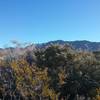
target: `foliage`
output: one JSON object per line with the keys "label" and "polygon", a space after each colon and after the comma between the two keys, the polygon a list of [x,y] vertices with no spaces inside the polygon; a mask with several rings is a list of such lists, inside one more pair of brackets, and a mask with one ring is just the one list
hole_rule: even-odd
{"label": "foliage", "polygon": [[35,51],[35,55],[31,52],[30,51],[25,54],[22,56],[13,59],[13,58],[5,60],[0,60],[0,99],[2,99],[6,100],[5,97],[9,96],[9,98],[13,98],[14,100],[18,99],[22,100],[41,100],[60,100],[65,98],[69,98],[69,100],[74,100],[79,95],[80,97],[83,96],[86,98],[92,98],[90,99],[100,100],[100,62],[95,58],[94,54],[87,52],[78,52],[74,50],[67,45],[59,46],[61,45],[52,45],[45,48],[39,49]]}

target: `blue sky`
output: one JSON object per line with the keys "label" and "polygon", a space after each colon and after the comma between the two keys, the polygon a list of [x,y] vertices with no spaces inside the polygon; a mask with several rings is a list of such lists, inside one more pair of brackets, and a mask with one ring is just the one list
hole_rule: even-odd
{"label": "blue sky", "polygon": [[52,40],[59,40],[57,39],[64,40],[85,40],[96,41],[100,41],[100,0],[0,0],[0,47],[2,47],[6,44],[9,44],[9,41],[13,40],[17,40],[21,42],[32,42],[37,43],[46,42]]}

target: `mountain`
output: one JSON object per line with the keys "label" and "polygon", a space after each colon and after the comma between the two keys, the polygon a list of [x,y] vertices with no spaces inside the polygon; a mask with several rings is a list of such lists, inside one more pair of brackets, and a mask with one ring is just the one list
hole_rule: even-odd
{"label": "mountain", "polygon": [[92,42],[84,40],[82,41],[66,41],[58,40],[56,41],[51,41],[46,43],[38,44],[37,43],[37,47],[42,48],[46,47],[46,46],[54,44],[58,44],[62,45],[67,44],[74,48],[74,49],[78,50],[82,50],[85,51],[83,50],[88,51],[92,51],[90,52],[96,51],[100,51],[100,42]]}
{"label": "mountain", "polygon": [[4,48],[0,48],[0,59],[3,59],[1,58],[10,54],[14,56],[23,55],[25,52],[30,51],[34,51],[38,48],[45,48],[49,46],[50,45],[56,44],[61,45],[66,45],[73,48],[73,49],[77,50],[86,51],[93,52],[97,51],[95,52],[100,51],[100,42],[92,42],[84,40],[82,41],[69,41],[57,40],[55,41],[51,41],[46,43],[36,44],[32,44],[25,47],[14,47],[16,48],[12,47]]}

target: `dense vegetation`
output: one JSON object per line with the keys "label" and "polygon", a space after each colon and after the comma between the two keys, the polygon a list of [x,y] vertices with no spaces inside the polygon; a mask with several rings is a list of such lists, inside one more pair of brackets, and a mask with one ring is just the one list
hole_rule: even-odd
{"label": "dense vegetation", "polygon": [[93,53],[77,51],[73,50],[70,46],[66,45],[51,45],[44,48],[38,48],[34,51],[28,52],[30,51],[25,52],[25,54],[14,58],[11,55],[3,60],[1,58],[0,65],[0,99],[3,100],[89,100],[87,99],[94,100],[100,100],[100,62]]}

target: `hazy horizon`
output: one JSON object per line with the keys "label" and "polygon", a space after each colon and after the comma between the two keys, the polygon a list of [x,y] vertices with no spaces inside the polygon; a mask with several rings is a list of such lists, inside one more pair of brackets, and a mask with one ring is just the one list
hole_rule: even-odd
{"label": "hazy horizon", "polygon": [[19,47],[24,47],[34,44],[34,45],[47,43],[55,41],[59,41],[70,42],[76,42],[74,41],[80,42],[85,41],[93,43],[96,42],[96,43],[100,43],[100,41],[96,41],[84,40],[54,40],[42,42],[33,42],[35,41],[31,42],[27,41],[29,42],[24,41],[22,42],[15,40],[11,40],[13,41],[9,41],[6,45],[5,43],[4,45],[0,47],[0,48],[4,49],[3,48],[15,47],[19,45]]}

